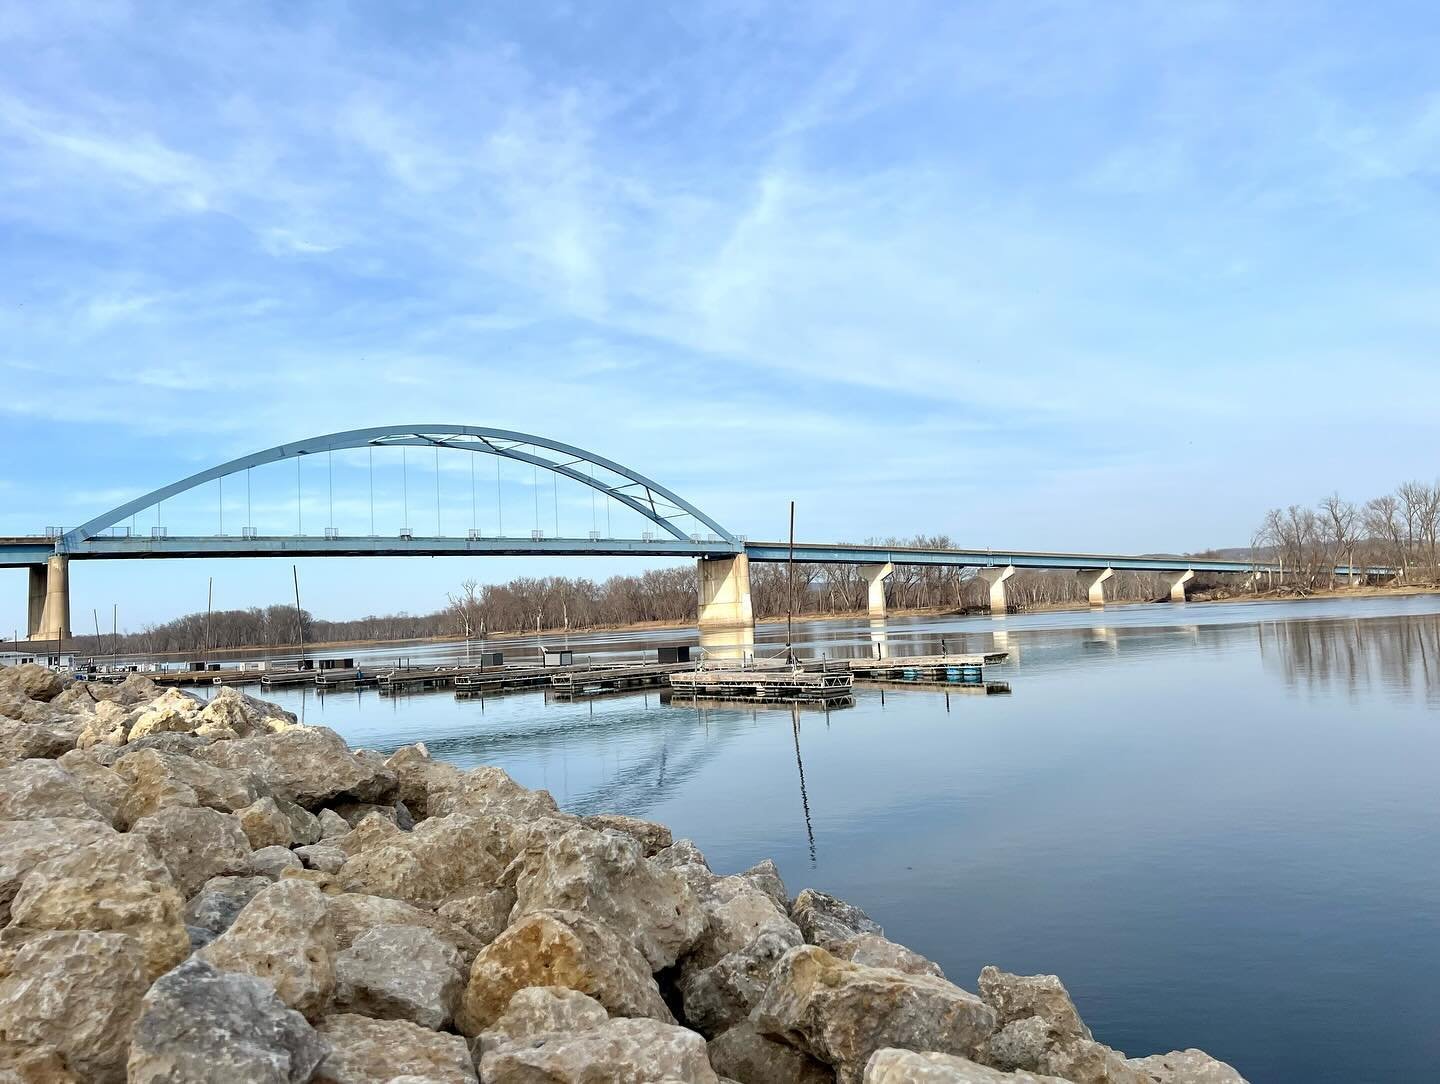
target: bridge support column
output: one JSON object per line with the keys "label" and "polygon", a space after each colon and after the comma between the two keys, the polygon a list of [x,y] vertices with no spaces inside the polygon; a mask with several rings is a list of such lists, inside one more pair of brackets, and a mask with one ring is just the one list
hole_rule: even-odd
{"label": "bridge support column", "polygon": [[47,582],[46,568],[42,566],[31,566],[28,570],[27,638],[36,639],[43,624]]}
{"label": "bridge support column", "polygon": [[1087,588],[1088,603],[1091,607],[1102,608],[1105,604],[1105,598],[1104,583],[1114,575],[1114,568],[1107,567],[1099,570],[1089,569],[1077,570],[1077,575]]}
{"label": "bridge support column", "polygon": [[[48,558],[45,573],[45,592],[43,610],[38,631],[32,635],[32,639],[45,640],[68,639],[71,635],[70,610],[70,599],[68,581],[68,556],[56,555]],[[35,584],[32,578],[32,591]]]}
{"label": "bridge support column", "polygon": [[742,553],[727,558],[700,558],[697,562],[699,585],[698,625],[702,648],[712,657],[744,660],[754,656],[755,633],[748,560],[748,556]]}
{"label": "bridge support column", "polygon": [[1182,603],[1186,601],[1185,584],[1194,578],[1194,571],[1189,569],[1178,573],[1160,573],[1161,577],[1168,585],[1170,601]]}
{"label": "bridge support column", "polygon": [[885,618],[887,613],[885,582],[894,572],[893,563],[888,562],[881,564],[867,564],[859,566],[859,570],[868,583],[868,613],[871,618]]}
{"label": "bridge support column", "polygon": [[1009,611],[1005,582],[1017,571],[1012,564],[1002,567],[985,567],[977,570],[977,576],[990,585],[990,610],[992,614],[1003,614]]}

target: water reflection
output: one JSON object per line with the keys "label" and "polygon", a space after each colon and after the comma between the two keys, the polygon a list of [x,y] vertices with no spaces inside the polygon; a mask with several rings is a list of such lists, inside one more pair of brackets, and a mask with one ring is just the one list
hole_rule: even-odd
{"label": "water reflection", "polygon": [[1419,615],[1402,619],[1336,620],[1305,622],[1265,622],[1254,627],[1265,669],[1280,675],[1288,687],[1310,693],[1339,688],[1353,696],[1369,690],[1380,690],[1393,699],[1416,699],[1433,706],[1440,703],[1440,615]]}

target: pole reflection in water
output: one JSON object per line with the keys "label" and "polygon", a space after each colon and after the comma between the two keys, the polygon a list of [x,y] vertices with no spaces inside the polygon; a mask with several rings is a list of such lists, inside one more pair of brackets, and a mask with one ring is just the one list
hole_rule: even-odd
{"label": "pole reflection in water", "polygon": [[812,868],[816,865],[816,846],[807,795],[800,745],[800,714],[798,705],[792,705],[792,728],[802,804],[808,843],[809,856]]}
{"label": "pole reflection in water", "polygon": [[877,659],[890,658],[890,649],[888,641],[888,630],[886,618],[871,618],[869,624],[872,656]]}

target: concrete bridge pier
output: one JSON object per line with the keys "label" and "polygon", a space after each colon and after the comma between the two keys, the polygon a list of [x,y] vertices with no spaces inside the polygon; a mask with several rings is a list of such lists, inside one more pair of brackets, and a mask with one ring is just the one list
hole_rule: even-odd
{"label": "concrete bridge pier", "polygon": [[1186,602],[1185,584],[1194,578],[1194,571],[1188,569],[1183,572],[1176,573],[1172,572],[1159,574],[1167,584],[1171,602]]}
{"label": "concrete bridge pier", "polygon": [[984,567],[977,570],[977,576],[990,585],[990,610],[992,614],[1003,614],[1009,611],[1005,582],[1017,571],[1012,564],[1001,567]]}
{"label": "concrete bridge pier", "polygon": [[1103,609],[1105,601],[1104,583],[1114,575],[1114,568],[1107,567],[1099,570],[1091,569],[1085,569],[1077,570],[1077,575],[1086,586],[1089,606]]}
{"label": "concrete bridge pier", "polygon": [[866,580],[868,587],[868,613],[871,618],[885,618],[887,614],[887,604],[885,588],[885,582],[895,571],[892,563],[886,562],[882,564],[865,564],[859,566],[859,570]]}
{"label": "concrete bridge pier", "polygon": [[742,553],[730,557],[716,558],[700,558],[697,562],[699,589],[698,624],[701,646],[709,656],[744,661],[754,657],[755,632],[748,556]]}
{"label": "concrete bridge pier", "polygon": [[48,558],[45,572],[46,590],[39,638],[45,640],[61,640],[71,638],[70,597],[68,579],[68,556],[56,555]]}
{"label": "concrete bridge pier", "polygon": [[27,638],[36,639],[43,625],[47,588],[47,579],[46,568],[42,566],[31,566],[28,570]]}

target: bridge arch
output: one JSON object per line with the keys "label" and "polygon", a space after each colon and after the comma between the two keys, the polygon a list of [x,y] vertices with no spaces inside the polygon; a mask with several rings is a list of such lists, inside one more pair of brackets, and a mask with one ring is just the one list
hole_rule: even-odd
{"label": "bridge arch", "polygon": [[[726,543],[739,548],[739,539],[703,512],[662,485],[621,464],[578,447],[533,434],[468,425],[424,424],[383,426],[326,434],[273,447],[223,463],[145,494],[89,520],[62,536],[58,548],[60,553],[116,525],[140,511],[209,482],[259,466],[319,453],[361,448],[417,447],[450,449],[490,455],[525,463],[561,475],[620,502],[679,540],[689,537],[673,520],[688,515]],[[621,481],[612,485],[594,476],[593,468],[600,468]],[[576,469],[580,464],[591,468],[589,473]]]}

